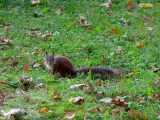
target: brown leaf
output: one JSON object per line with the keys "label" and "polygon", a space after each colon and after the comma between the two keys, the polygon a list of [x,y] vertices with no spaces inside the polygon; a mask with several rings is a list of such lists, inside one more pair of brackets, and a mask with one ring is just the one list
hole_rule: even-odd
{"label": "brown leaf", "polygon": [[32,5],[39,4],[42,2],[40,0],[31,0],[31,3]]}
{"label": "brown leaf", "polygon": [[118,112],[118,110],[117,109],[113,109],[112,112],[115,116]]}
{"label": "brown leaf", "polygon": [[7,57],[0,59],[3,61],[8,61],[9,59],[10,58],[5,58]]}
{"label": "brown leaf", "polygon": [[39,113],[44,113],[48,111],[49,109],[46,107],[44,107],[40,109]]}
{"label": "brown leaf", "polygon": [[76,113],[75,110],[65,110],[65,114],[64,118],[69,119],[73,119],[74,118]]}
{"label": "brown leaf", "polygon": [[102,62],[106,62],[107,58],[103,55],[102,56]]}
{"label": "brown leaf", "polygon": [[7,44],[12,43],[12,40],[9,39],[8,36],[6,36],[1,38],[0,37],[0,42],[3,44]]}
{"label": "brown leaf", "polygon": [[7,31],[5,30],[8,30],[9,26],[5,26],[4,25],[3,30]]}
{"label": "brown leaf", "polygon": [[80,104],[84,103],[85,98],[83,97],[77,96],[79,97],[72,97],[68,100],[70,101],[74,101],[74,103]]}
{"label": "brown leaf", "polygon": [[56,8],[55,12],[58,16],[61,12],[62,8],[60,7],[61,8]]}
{"label": "brown leaf", "polygon": [[116,28],[111,28],[110,31],[111,34],[117,34],[118,33]]}
{"label": "brown leaf", "polygon": [[126,5],[127,9],[128,8],[134,9],[133,2],[133,0],[129,0]]}
{"label": "brown leaf", "polygon": [[44,87],[44,83],[40,83],[36,85],[35,88],[43,89]]}
{"label": "brown leaf", "polygon": [[24,72],[27,73],[29,72],[29,67],[28,60],[24,62]]}
{"label": "brown leaf", "polygon": [[87,27],[91,25],[90,22],[89,24],[85,17],[81,16],[80,17],[80,22],[81,26]]}
{"label": "brown leaf", "polygon": [[2,99],[0,99],[0,106],[4,106],[3,105],[4,100]]}
{"label": "brown leaf", "polygon": [[144,23],[145,22],[150,24],[153,23],[153,22],[150,17],[147,17],[143,16]]}
{"label": "brown leaf", "polygon": [[52,35],[51,32],[48,32],[40,37],[44,38],[48,38]]}
{"label": "brown leaf", "polygon": [[93,92],[97,91],[97,88],[94,86],[89,82],[87,83],[86,92]]}
{"label": "brown leaf", "polygon": [[158,73],[156,72],[160,71],[160,67],[158,68],[154,68],[153,71],[154,73]]}
{"label": "brown leaf", "polygon": [[121,54],[122,53],[122,49],[123,48],[119,47],[115,50],[116,54]]}
{"label": "brown leaf", "polygon": [[5,67],[2,71],[3,74],[5,72],[9,69],[6,68]]}
{"label": "brown leaf", "polygon": [[147,120],[149,119],[144,116],[146,115],[144,115],[137,110],[130,110],[131,115],[134,117],[136,117],[141,120]]}
{"label": "brown leaf", "polygon": [[34,29],[30,29],[25,32],[26,35],[33,36],[37,36],[41,35],[40,29],[38,28],[32,28]]}
{"label": "brown leaf", "polygon": [[39,54],[40,53],[42,49],[40,48],[36,48],[35,54]]}
{"label": "brown leaf", "polygon": [[18,71],[17,64],[18,66],[18,58],[16,57],[10,57],[11,59],[11,64],[13,68],[17,71]]}
{"label": "brown leaf", "polygon": [[56,91],[55,90],[52,96],[53,99],[61,99],[60,93],[59,93]]}
{"label": "brown leaf", "polygon": [[112,7],[112,3],[109,1],[100,5],[101,6],[111,9]]}
{"label": "brown leaf", "polygon": [[84,84],[75,84],[71,86],[70,85],[69,89],[76,89],[80,88],[81,89],[87,85]]}
{"label": "brown leaf", "polygon": [[34,81],[33,82],[33,78],[29,77],[22,76],[20,77],[20,81],[23,85],[27,86],[31,86],[34,87],[36,85]]}
{"label": "brown leaf", "polygon": [[109,104],[113,102],[111,101],[114,99],[110,98],[104,98],[98,101],[101,103]]}
{"label": "brown leaf", "polygon": [[140,48],[144,47],[144,44],[142,43],[140,43],[135,47]]}

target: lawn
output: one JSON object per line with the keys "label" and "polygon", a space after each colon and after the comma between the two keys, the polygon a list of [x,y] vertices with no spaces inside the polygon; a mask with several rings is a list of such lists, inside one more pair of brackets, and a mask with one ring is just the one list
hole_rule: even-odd
{"label": "lawn", "polygon": [[[0,0],[0,88],[0,120],[6,119],[2,114],[2,110],[7,112],[13,109],[22,109],[26,111],[27,115],[20,115],[14,114],[14,118],[25,120],[59,120],[63,119],[84,120],[134,120],[156,120],[160,119],[160,33],[160,2],[156,0],[127,0],[112,0],[112,3],[101,0],[68,0],[64,1],[54,0],[43,0],[39,3],[33,4],[28,0],[22,1],[16,0],[11,2],[8,0]],[[58,74],[50,74],[43,64],[46,51],[50,54],[53,50],[56,56],[61,55],[65,56],[71,59],[76,69],[83,67],[94,66],[100,66],[110,68],[118,68],[122,73],[121,77],[113,76],[115,77],[92,76],[89,71],[88,75],[78,75],[72,78],[68,77],[63,78],[58,76]],[[86,26],[81,25],[80,15],[84,17],[88,23]],[[24,75],[34,80],[28,84],[24,84],[25,79]],[[45,86],[35,87],[35,84],[41,83]]]}

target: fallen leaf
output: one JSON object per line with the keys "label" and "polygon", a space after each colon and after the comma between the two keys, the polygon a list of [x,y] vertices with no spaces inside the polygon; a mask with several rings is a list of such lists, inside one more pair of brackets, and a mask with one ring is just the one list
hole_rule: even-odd
{"label": "fallen leaf", "polygon": [[137,118],[141,120],[148,120],[150,119],[146,118],[146,116],[141,113],[137,110],[130,110],[130,112],[132,116]]}
{"label": "fallen leaf", "polygon": [[16,57],[10,57],[11,59],[11,64],[13,68],[17,71],[18,71],[18,67],[17,69],[18,63],[18,58]]}
{"label": "fallen leaf", "polygon": [[117,109],[113,109],[112,112],[115,116],[118,112],[118,110]]}
{"label": "fallen leaf", "polygon": [[160,84],[160,78],[156,79],[155,81],[153,81],[152,85],[156,85],[155,86]]}
{"label": "fallen leaf", "polygon": [[101,92],[97,91],[96,94],[97,97],[102,97],[106,95],[106,92]]}
{"label": "fallen leaf", "polygon": [[102,62],[106,62],[107,58],[103,55],[102,56]]}
{"label": "fallen leaf", "polygon": [[147,3],[139,3],[139,7],[144,8],[149,8],[153,7],[153,4]]}
{"label": "fallen leaf", "polygon": [[53,99],[61,99],[60,95],[61,94],[56,91],[55,90],[52,96]]}
{"label": "fallen leaf", "polygon": [[75,110],[65,110],[65,114],[64,118],[69,119],[73,119],[74,118],[76,113]]}
{"label": "fallen leaf", "polygon": [[47,33],[41,36],[41,38],[50,38],[48,37],[52,36],[51,32],[47,32]]}
{"label": "fallen leaf", "polygon": [[33,28],[28,30],[24,33],[31,36],[37,36],[41,35],[40,28]]}
{"label": "fallen leaf", "polygon": [[81,26],[87,27],[91,25],[90,22],[89,24],[85,17],[81,16],[80,17],[80,22]]}
{"label": "fallen leaf", "polygon": [[143,19],[145,22],[150,24],[153,23],[153,22],[150,17],[143,16]]}
{"label": "fallen leaf", "polygon": [[8,36],[6,36],[1,38],[0,37],[0,42],[3,44],[7,44],[12,43],[12,40],[9,39]]}
{"label": "fallen leaf", "polygon": [[29,72],[29,67],[28,60],[24,62],[24,72],[27,73]]}
{"label": "fallen leaf", "polygon": [[32,77],[21,76],[20,78],[20,82],[24,85],[26,86],[30,86],[34,87],[36,85],[35,82],[34,82]]}
{"label": "fallen leaf", "polygon": [[19,116],[26,115],[27,114],[26,110],[18,108],[16,109],[12,109],[8,112],[6,112],[2,110],[0,110],[0,115],[7,118],[8,119],[10,119],[11,115]]}
{"label": "fallen leaf", "polygon": [[115,34],[117,34],[118,33],[116,28],[111,28],[110,31],[110,33]]}
{"label": "fallen leaf", "polygon": [[75,84],[71,86],[70,85],[69,89],[79,89],[80,88],[81,89],[87,85],[84,84]]}
{"label": "fallen leaf", "polygon": [[94,86],[89,82],[88,82],[86,86],[86,90],[84,91],[89,92],[96,92],[97,90],[98,89]]}
{"label": "fallen leaf", "polygon": [[111,101],[114,99],[110,98],[104,98],[98,101],[101,103],[109,104],[113,102]]}
{"label": "fallen leaf", "polygon": [[151,31],[153,30],[153,27],[148,27],[148,30]]}
{"label": "fallen leaf", "polygon": [[7,57],[0,59],[3,61],[8,61],[9,59],[10,58],[5,58]]}
{"label": "fallen leaf", "polygon": [[4,25],[3,30],[7,31],[5,30],[8,30],[9,26],[5,26]]}
{"label": "fallen leaf", "polygon": [[0,99],[0,106],[4,106],[3,105],[4,100],[2,99]]}
{"label": "fallen leaf", "polygon": [[40,109],[39,113],[44,113],[48,111],[49,109],[46,107],[44,107]]}
{"label": "fallen leaf", "polygon": [[39,4],[42,2],[40,0],[31,0],[31,3],[32,5]]}
{"label": "fallen leaf", "polygon": [[68,100],[70,101],[74,101],[74,103],[81,104],[84,102],[85,98],[83,97],[77,96],[79,97],[72,97]]}
{"label": "fallen leaf", "polygon": [[123,48],[119,47],[115,50],[116,54],[121,54],[122,53],[122,49]]}
{"label": "fallen leaf", "polygon": [[61,12],[62,8],[60,7],[61,8],[56,8],[55,12],[58,16]]}
{"label": "fallen leaf", "polygon": [[40,83],[36,85],[35,88],[43,89],[44,87],[44,83]]}
{"label": "fallen leaf", "polygon": [[133,0],[129,0],[126,5],[127,8],[129,8],[133,9],[134,8],[133,4]]}
{"label": "fallen leaf", "polygon": [[99,6],[103,6],[110,9],[112,8],[112,4],[111,1],[107,1],[109,2],[103,3]]}
{"label": "fallen leaf", "polygon": [[144,47],[144,44],[142,43],[140,43],[135,47],[140,48]]}
{"label": "fallen leaf", "polygon": [[40,48],[36,48],[35,54],[39,54],[40,53],[42,49]]}

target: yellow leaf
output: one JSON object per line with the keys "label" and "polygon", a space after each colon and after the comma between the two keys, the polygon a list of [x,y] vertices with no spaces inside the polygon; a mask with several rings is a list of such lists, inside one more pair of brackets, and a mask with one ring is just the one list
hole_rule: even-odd
{"label": "yellow leaf", "polygon": [[39,113],[43,113],[49,110],[47,109],[49,108],[44,107],[40,109]]}
{"label": "yellow leaf", "polygon": [[145,8],[149,8],[153,7],[153,4],[147,3],[141,3],[140,2],[139,7]]}

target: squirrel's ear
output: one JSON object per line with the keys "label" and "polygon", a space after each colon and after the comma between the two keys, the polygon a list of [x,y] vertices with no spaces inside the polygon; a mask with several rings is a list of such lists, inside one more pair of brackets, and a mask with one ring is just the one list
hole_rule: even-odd
{"label": "squirrel's ear", "polygon": [[52,55],[54,55],[54,51],[52,51]]}
{"label": "squirrel's ear", "polygon": [[46,55],[48,55],[48,52],[46,50]]}

